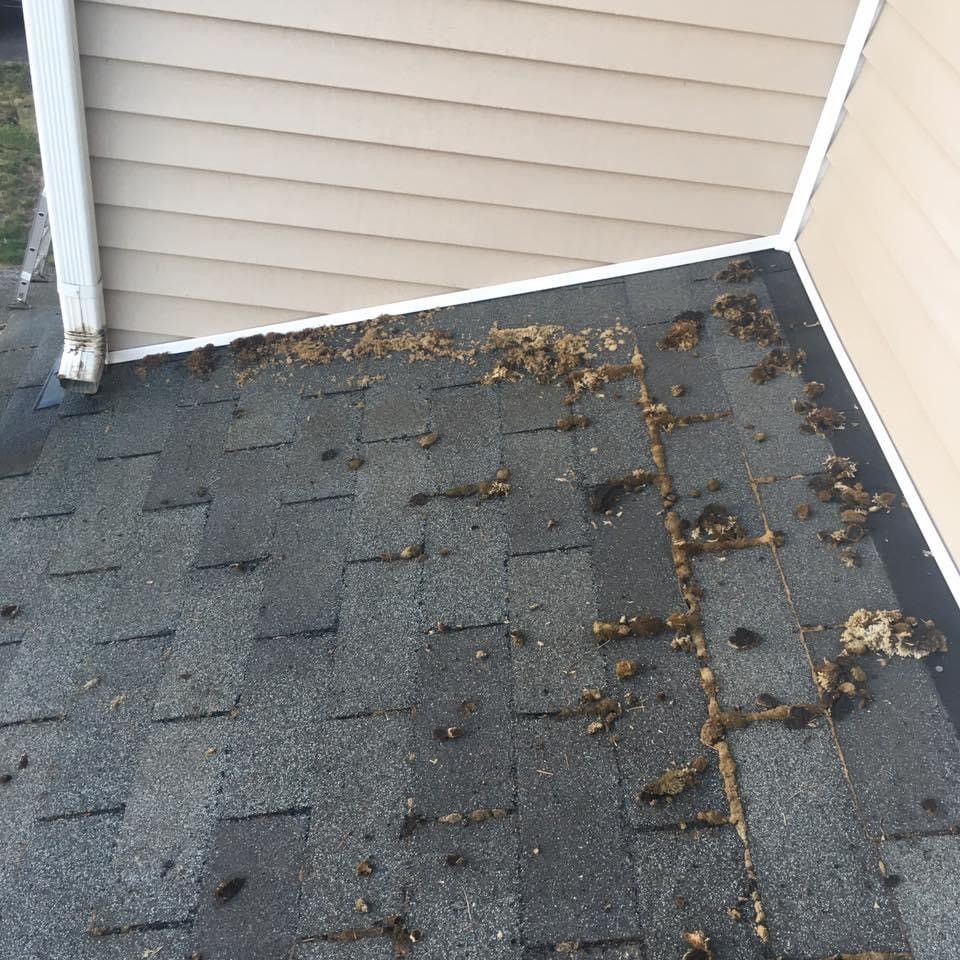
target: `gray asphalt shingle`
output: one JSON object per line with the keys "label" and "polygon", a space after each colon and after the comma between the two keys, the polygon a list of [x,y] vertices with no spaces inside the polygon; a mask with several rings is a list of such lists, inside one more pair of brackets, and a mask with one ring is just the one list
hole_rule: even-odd
{"label": "gray asphalt shingle", "polygon": [[[901,513],[871,517],[853,570],[815,534],[839,526],[838,506],[818,504],[806,480],[854,429],[826,438],[805,436],[791,404],[803,381],[785,375],[758,387],[748,372],[767,349],[732,337],[710,309],[721,292],[754,292],[764,307],[790,298],[783,333],[823,361],[822,330],[805,324],[782,256],[761,255],[753,282],[733,286],[714,279],[722,261],[458,307],[387,324],[386,330],[449,330],[475,357],[414,362],[402,351],[312,364],[264,343],[253,369],[230,347],[214,351],[214,370],[198,377],[180,357],[108,368],[98,396],[67,396],[58,411],[33,412],[39,380],[57,337],[14,318],[0,337],[0,956],[24,960],[151,958],[365,960],[369,958],[671,960],[684,953],[683,932],[704,930],[720,960],[908,950],[919,960],[941,956],[952,941],[960,764],[956,736],[927,662],[859,658],[874,697],[862,708],[844,700],[803,730],[766,718],[725,717],[734,770],[701,740],[714,677],[719,708],[751,710],[761,693],[791,703],[817,700],[808,658],[837,654],[837,633],[798,626],[842,623],[856,607],[896,607]],[[656,464],[636,371],[567,402],[570,382],[482,382],[497,357],[482,348],[490,329],[536,323],[591,330],[592,364],[623,364],[640,348],[648,391],[675,415],[732,413],[662,433],[678,516],[691,526],[708,503],[724,504],[752,536],[779,529],[784,543],[705,552],[692,560],[684,599],[658,484],[613,496],[605,513],[590,510],[597,485]],[[674,640],[698,625],[596,642],[593,621],[687,612],[689,601],[701,615],[706,659]],[[663,351],[656,345],[681,310],[702,312],[701,340],[690,352]],[[707,766],[687,789],[652,802],[639,795],[648,783],[701,757]],[[441,497],[443,490],[491,479],[501,466],[511,471],[507,496]],[[731,812],[730,790],[743,802],[748,853],[734,825],[703,825]],[[736,650],[726,642],[739,626],[761,634],[759,646]],[[770,943],[757,938],[750,893],[762,901]],[[326,342],[342,350],[367,328],[330,330]],[[557,431],[557,419],[572,412],[590,419],[582,429]],[[599,694],[612,699],[598,730],[590,706]],[[867,449],[863,476],[877,477],[880,449]],[[809,521],[793,515],[799,501],[813,505]],[[423,556],[382,559],[422,544]],[[439,436],[427,449],[415,439],[428,430]],[[954,659],[936,658],[948,683]]]}

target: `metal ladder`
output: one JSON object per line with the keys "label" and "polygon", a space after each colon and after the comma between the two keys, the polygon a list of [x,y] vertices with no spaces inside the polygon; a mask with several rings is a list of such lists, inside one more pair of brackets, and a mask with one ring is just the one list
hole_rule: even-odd
{"label": "metal ladder", "polygon": [[35,278],[42,281],[46,279],[45,274],[46,263],[51,244],[51,238],[46,197],[42,190],[34,207],[34,215],[27,241],[27,246],[21,268],[14,307],[26,307],[28,294],[31,283]]}

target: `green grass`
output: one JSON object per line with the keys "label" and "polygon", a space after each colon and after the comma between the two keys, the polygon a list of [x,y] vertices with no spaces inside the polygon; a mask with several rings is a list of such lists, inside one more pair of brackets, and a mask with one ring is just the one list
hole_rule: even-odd
{"label": "green grass", "polygon": [[19,264],[22,260],[33,209],[41,184],[42,178],[28,67],[24,64],[1,62],[0,67],[0,264]]}

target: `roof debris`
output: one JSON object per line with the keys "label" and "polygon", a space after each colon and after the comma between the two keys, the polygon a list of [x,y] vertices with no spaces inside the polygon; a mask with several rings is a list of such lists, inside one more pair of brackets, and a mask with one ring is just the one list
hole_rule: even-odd
{"label": "roof debris", "polygon": [[831,407],[822,407],[809,400],[796,399],[793,404],[795,412],[803,416],[800,426],[801,433],[818,435],[822,436],[829,432],[844,429],[846,418],[844,413]]}
{"label": "roof debris", "polygon": [[730,282],[735,283],[746,282],[750,282],[753,278],[755,270],[754,266],[749,258],[733,260],[714,274],[714,279],[721,282]]}
{"label": "roof debris", "polygon": [[844,627],[840,640],[845,653],[853,655],[860,655],[870,651],[886,656],[911,657],[919,660],[933,653],[947,652],[947,640],[932,620],[921,621],[911,616],[904,616],[900,610],[868,610],[861,607],[849,617]]}
{"label": "roof debris", "polygon": [[657,341],[657,347],[662,351],[688,352],[696,348],[699,343],[701,327],[704,315],[701,311],[688,310],[677,315],[671,324],[667,334]]}
{"label": "roof debris", "polygon": [[712,309],[713,315],[727,323],[727,332],[740,340],[754,342],[763,347],[775,346],[782,343],[782,335],[772,310],[761,308],[756,294],[737,294],[729,293],[720,295],[715,299]]}
{"label": "roof debris", "polygon": [[357,928],[345,928],[327,933],[315,938],[306,938],[303,942],[312,942],[317,941],[341,944],[357,942],[364,939],[381,937],[391,940],[395,957],[406,957],[410,951],[410,945],[418,942],[421,938],[420,931],[407,928],[404,917],[392,914],[379,923],[369,927]]}
{"label": "roof debris", "polygon": [[859,700],[860,706],[864,706],[871,698],[867,685],[867,674],[851,655],[842,654],[833,660],[825,658],[819,663],[814,664],[813,675],[820,692],[821,702],[830,709],[842,697]]}
{"label": "roof debris", "polygon": [[716,960],[710,939],[701,929],[694,931],[684,931],[683,936],[684,941],[688,948],[684,954],[682,960]]}
{"label": "roof debris", "polygon": [[561,417],[557,420],[555,425],[557,430],[563,432],[568,432],[577,429],[584,429],[590,426],[591,422],[590,418],[581,414],[574,414]]}
{"label": "roof debris", "polygon": [[666,632],[668,625],[664,620],[656,616],[644,615],[639,615],[628,619],[625,615],[616,621],[607,621],[597,620],[593,622],[593,634],[597,643],[601,643],[630,636],[639,637],[653,637]]}
{"label": "roof debris", "polygon": [[643,489],[655,481],[656,476],[645,469],[636,469],[626,476],[610,479],[594,487],[590,494],[590,507],[593,513],[604,513],[612,509],[622,496],[627,493],[634,493]]}
{"label": "roof debris", "polygon": [[236,897],[246,885],[246,878],[237,876],[227,879],[218,884],[213,892],[213,898],[222,903],[227,903]]}
{"label": "roof debris", "polygon": [[724,542],[741,539],[746,536],[745,530],[738,522],[737,517],[730,513],[727,507],[718,503],[712,503],[706,505],[697,518],[695,525],[690,529],[690,539],[695,540],[703,540],[709,542]]}
{"label": "roof debris", "polygon": [[192,375],[201,379],[206,379],[214,370],[216,366],[216,352],[213,344],[208,344],[197,348],[190,353],[184,364]]}
{"label": "roof debris", "polygon": [[406,546],[398,553],[385,553],[381,555],[380,559],[385,562],[393,562],[416,559],[424,556],[424,545],[421,543]]}
{"label": "roof debris", "polygon": [[656,779],[645,784],[640,790],[639,797],[640,801],[656,802],[657,800],[670,799],[680,794],[695,785],[710,764],[707,757],[702,756],[694,759],[689,765],[668,769]]}
{"label": "roof debris", "polygon": [[541,383],[548,383],[581,367],[585,361],[593,357],[587,336],[566,332],[562,327],[554,325],[530,325],[525,327],[505,328],[494,326],[489,332],[488,339],[482,348],[484,352],[495,352],[499,357],[492,370],[484,376],[482,382],[492,383],[519,379],[524,373],[531,374]]}
{"label": "roof debris", "polygon": [[786,373],[798,377],[802,370],[802,365],[806,358],[805,352],[801,350],[787,350],[780,348],[775,348],[766,354],[751,371],[750,378],[754,383],[759,385],[764,384],[774,379],[781,373]]}

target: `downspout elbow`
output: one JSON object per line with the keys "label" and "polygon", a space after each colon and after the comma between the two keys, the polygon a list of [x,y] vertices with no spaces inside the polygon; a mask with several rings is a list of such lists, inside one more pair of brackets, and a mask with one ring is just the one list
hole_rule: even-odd
{"label": "downspout elbow", "polygon": [[63,388],[82,393],[96,393],[103,372],[107,351],[106,334],[103,322],[104,312],[102,283],[89,286],[59,282],[58,287],[64,330],[64,342],[58,376]]}

